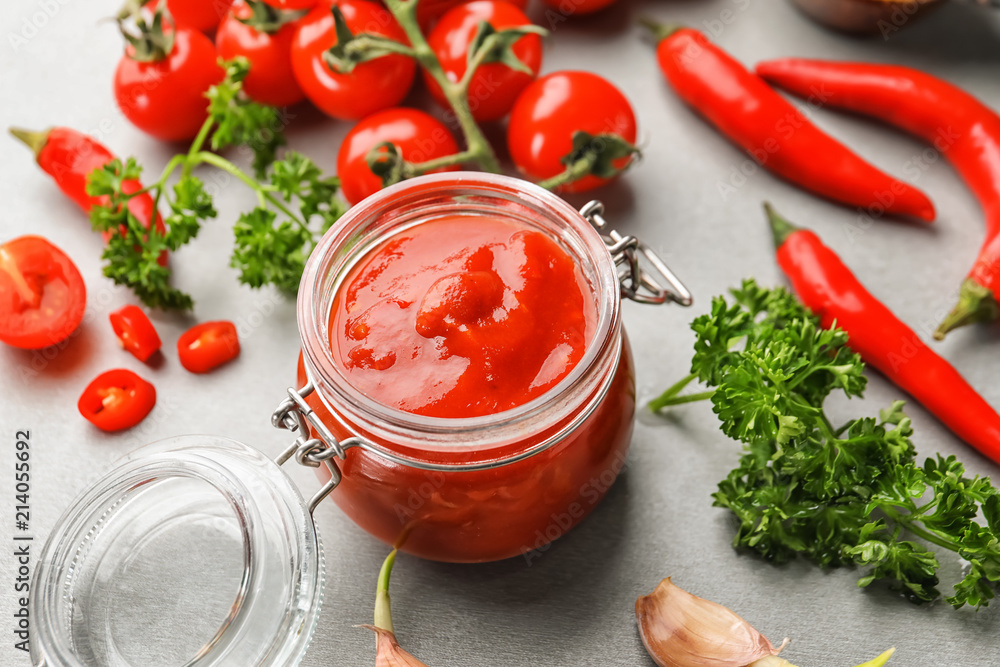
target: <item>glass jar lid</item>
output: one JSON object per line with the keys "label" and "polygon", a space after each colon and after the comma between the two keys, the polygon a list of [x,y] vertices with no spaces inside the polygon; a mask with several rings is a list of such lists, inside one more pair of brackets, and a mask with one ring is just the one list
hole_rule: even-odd
{"label": "glass jar lid", "polygon": [[34,666],[163,667],[181,665],[204,667],[283,666],[297,664],[306,650],[319,615],[323,588],[323,562],[319,540],[307,503],[281,467],[255,449],[235,441],[211,436],[184,436],[155,443],[135,451],[79,497],[57,524],[42,553],[31,590],[31,655]]}

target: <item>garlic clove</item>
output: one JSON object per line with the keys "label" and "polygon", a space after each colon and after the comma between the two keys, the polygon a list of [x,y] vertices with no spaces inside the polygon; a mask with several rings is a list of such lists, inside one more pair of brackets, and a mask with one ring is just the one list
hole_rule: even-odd
{"label": "garlic clove", "polygon": [[377,649],[375,667],[428,667],[428,666],[401,648],[393,632],[370,625],[361,625],[360,627],[369,629],[377,633]]}
{"label": "garlic clove", "polygon": [[[764,657],[777,655],[783,646],[777,648],[742,618],[723,606],[688,593],[674,584],[669,577],[661,582],[653,593],[636,600],[636,616],[642,641],[653,660],[661,667],[745,667]],[[775,667],[786,662],[774,662]]]}

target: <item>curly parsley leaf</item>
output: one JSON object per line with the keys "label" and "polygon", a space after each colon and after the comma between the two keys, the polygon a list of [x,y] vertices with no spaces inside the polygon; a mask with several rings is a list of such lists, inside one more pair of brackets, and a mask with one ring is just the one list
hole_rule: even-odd
{"label": "curly parsley leaf", "polygon": [[278,149],[286,143],[283,133],[284,119],[277,108],[257,103],[249,99],[242,91],[242,83],[250,69],[249,61],[242,57],[238,57],[232,61],[219,61],[227,74],[222,82],[210,88],[206,95],[209,101],[208,111],[214,126],[211,142],[212,150],[219,150],[233,145],[248,146],[254,153],[253,166],[256,176],[261,179],[265,177],[267,169],[275,160]]}
{"label": "curly parsley leaf", "polygon": [[[691,376],[714,388],[710,397],[724,433],[745,445],[739,463],[714,492],[715,505],[729,509],[739,522],[734,544],[779,564],[801,555],[823,567],[850,564],[869,568],[859,586],[885,581],[916,602],[939,598],[938,559],[928,545],[953,551],[968,562],[968,571],[947,600],[952,606],[986,606],[1000,587],[1000,495],[987,479],[966,476],[964,468],[954,457],[929,459],[921,466],[916,463],[911,424],[899,400],[875,418],[857,418],[835,429],[822,407],[826,398],[837,391],[848,397],[861,397],[866,385],[863,361],[847,347],[848,335],[838,328],[822,330],[817,319],[784,289],[764,289],[750,279],[732,293],[732,302],[721,296],[713,301],[711,312],[691,323],[696,336]],[[655,402],[659,406],[688,402],[671,392]]]}
{"label": "curly parsley leaf", "polygon": [[309,230],[288,221],[275,225],[276,212],[260,207],[242,215],[234,226],[235,246],[230,265],[240,270],[240,282],[258,288],[266,284],[272,284],[283,290],[293,293],[297,290],[308,254],[307,245],[314,240]]}

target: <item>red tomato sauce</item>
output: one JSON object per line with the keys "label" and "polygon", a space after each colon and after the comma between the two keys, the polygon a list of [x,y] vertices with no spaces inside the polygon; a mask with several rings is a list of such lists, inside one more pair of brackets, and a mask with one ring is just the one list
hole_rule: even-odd
{"label": "red tomato sauce", "polygon": [[552,388],[577,365],[594,330],[597,314],[585,277],[569,254],[550,236],[526,225],[496,218],[453,215],[426,222],[399,233],[368,252],[343,280],[330,312],[330,338],[334,357],[352,385],[384,405],[428,417],[467,418],[497,413],[523,405]]}

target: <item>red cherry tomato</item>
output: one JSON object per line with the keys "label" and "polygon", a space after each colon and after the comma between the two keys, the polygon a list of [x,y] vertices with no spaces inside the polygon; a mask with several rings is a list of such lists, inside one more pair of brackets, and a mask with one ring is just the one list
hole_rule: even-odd
{"label": "red cherry tomato", "polygon": [[[432,26],[435,21],[453,8],[474,0],[419,0],[417,11],[417,19],[419,24],[426,34],[428,28]],[[511,3],[523,11],[527,8],[528,0],[507,0]]]}
{"label": "red cherry tomato", "polygon": [[311,9],[317,4],[318,0],[262,0],[267,4],[276,8],[286,10],[298,10]]}
{"label": "red cherry tomato", "polygon": [[39,349],[62,342],[76,330],[82,320],[86,303],[86,289],[79,270],[68,256],[45,239],[38,236],[22,236],[0,245],[0,341],[22,349]]}
{"label": "red cherry tomato", "polygon": [[349,74],[334,73],[323,59],[324,52],[337,43],[334,20],[331,10],[335,3],[343,13],[347,24],[353,34],[368,32],[382,35],[403,43],[407,41],[403,31],[390,13],[378,4],[364,0],[321,0],[313,10],[301,20],[292,43],[292,60],[295,77],[308,98],[325,113],[338,119],[360,119],[377,111],[397,105],[408,93],[415,75],[416,63],[411,57],[395,54],[385,56],[357,65]]}
{"label": "red cherry tomato", "polygon": [[[519,8],[503,0],[478,0],[454,7],[444,15],[428,37],[428,43],[437,56],[448,79],[453,82],[461,80],[467,70],[469,46],[476,36],[480,22],[487,21],[495,30],[531,25],[531,21]],[[475,120],[482,122],[497,120],[508,113],[522,90],[534,80],[541,66],[542,58],[542,44],[539,35],[524,35],[512,47],[513,53],[532,70],[532,74],[516,71],[501,63],[486,63],[476,70],[469,88],[469,105]],[[450,105],[440,87],[425,70],[424,77],[426,84],[438,103],[447,109]]]}
{"label": "red cherry tomato", "polygon": [[130,45],[119,62],[114,79],[115,98],[123,114],[138,128],[162,140],[177,141],[193,138],[206,120],[208,103],[204,96],[209,87],[220,82],[225,74],[217,62],[218,55],[214,45],[206,36],[190,28],[181,27],[176,29],[173,49],[164,59],[152,62],[140,62],[129,57],[133,50]]}
{"label": "red cherry tomato", "polygon": [[566,16],[579,15],[584,15],[599,11],[613,4],[617,0],[542,0],[545,4]]}
{"label": "red cherry tomato", "polygon": [[220,57],[227,60],[240,56],[246,57],[250,64],[250,70],[243,82],[243,89],[249,97],[261,103],[279,107],[289,106],[302,100],[305,96],[294,77],[291,58],[291,44],[297,27],[294,22],[284,24],[274,33],[265,32],[243,22],[253,16],[253,9],[243,1],[237,1],[219,26],[216,36],[216,46]]}
{"label": "red cherry tomato", "polygon": [[153,385],[130,370],[122,369],[114,369],[99,375],[85,388],[78,401],[78,409],[82,416],[102,430],[112,432],[130,428],[138,424],[149,414],[156,402],[156,392]]}
{"label": "red cherry tomato", "polygon": [[203,32],[208,32],[215,29],[226,14],[234,0],[166,0],[166,4],[171,16],[178,25],[186,27]]}
{"label": "red cherry tomato", "polygon": [[146,314],[135,305],[128,305],[108,315],[115,334],[124,348],[139,360],[145,362],[161,347],[161,341],[153,325]]}
{"label": "red cherry tomato", "polygon": [[[519,170],[532,180],[542,180],[561,174],[566,167],[560,160],[572,152],[572,138],[575,131],[584,131],[592,135],[617,134],[631,144],[636,141],[636,119],[632,108],[626,97],[612,84],[598,75],[580,71],[562,71],[543,76],[525,89],[515,104],[510,116],[507,131],[508,148],[512,159]],[[609,180],[589,175],[559,188],[566,192],[582,192],[601,185]],[[614,163],[618,167],[624,167],[631,158],[625,157]]]}
{"label": "red cherry tomato", "polygon": [[213,321],[196,325],[180,336],[177,346],[180,362],[184,368],[193,373],[205,373],[236,358],[240,352],[240,346],[236,329],[232,323],[227,321]]}
{"label": "red cherry tomato", "polygon": [[[338,171],[344,196],[353,205],[382,188],[381,179],[372,172],[367,163],[367,156],[371,148],[382,142],[392,142],[399,150],[402,158],[415,163],[458,153],[458,147],[452,135],[444,124],[424,112],[408,108],[393,108],[372,115],[357,123],[346,136],[341,145],[338,156]],[[434,171],[453,171],[459,168],[455,166]]]}

